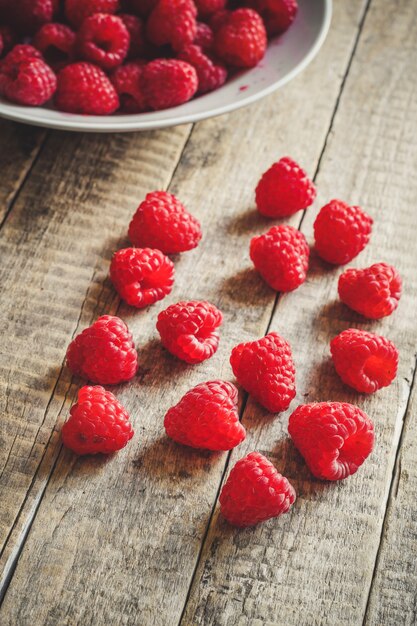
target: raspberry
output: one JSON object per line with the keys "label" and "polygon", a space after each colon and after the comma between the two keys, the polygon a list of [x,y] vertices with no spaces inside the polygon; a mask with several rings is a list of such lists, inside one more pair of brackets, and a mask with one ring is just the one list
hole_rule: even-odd
{"label": "raspberry", "polygon": [[9,101],[31,106],[38,106],[42,105],[52,97],[56,89],[57,82],[55,74],[49,66],[41,59],[33,58],[16,63],[5,62],[0,70],[0,90]]}
{"label": "raspberry", "polygon": [[54,0],[20,0],[15,5],[13,13],[13,23],[17,30],[25,34],[33,34],[44,24],[52,21],[55,12],[57,8],[57,2]]}
{"label": "raspberry", "polygon": [[305,282],[309,259],[309,248],[303,233],[290,226],[282,225],[272,227],[268,232],[251,240],[250,247],[250,257],[258,271],[264,279],[273,289],[283,292],[292,291]]}
{"label": "raspberry", "polygon": [[130,39],[130,43],[128,53],[128,58],[136,58],[145,52],[145,39],[144,26],[142,21],[138,16],[127,14],[120,14],[119,17],[123,22],[129,33]]}
{"label": "raspberry", "polygon": [[0,57],[8,53],[12,48],[16,38],[14,31],[8,26],[4,25],[0,27]]}
{"label": "raspberry", "polygon": [[230,360],[233,371],[240,385],[270,412],[275,413],[287,409],[296,393],[295,384],[295,369],[292,357],[291,348],[288,342],[277,333],[271,332],[264,337],[256,341],[240,344],[233,349]]}
{"label": "raspberry", "polygon": [[67,363],[72,372],[95,383],[104,384],[117,384],[129,380],[135,375],[137,368],[137,355],[129,329],[119,317],[105,315],[100,318],[76,337],[70,344],[67,351]]}
{"label": "raspberry", "polygon": [[76,27],[79,27],[86,18],[94,14],[98,13],[115,14],[119,9],[119,0],[65,0],[65,13],[68,21]]}
{"label": "raspberry", "polygon": [[145,66],[143,72],[142,84],[147,103],[150,108],[154,110],[159,110],[176,106],[184,103],[191,99],[196,93],[198,86],[198,80],[196,70],[190,64],[180,60],[170,59],[156,59]]}
{"label": "raspberry", "polygon": [[342,480],[355,473],[372,451],[374,444],[374,428],[372,420],[359,408],[351,404],[334,402],[323,402],[304,405],[300,405],[292,414],[289,419],[288,431],[296,447],[304,458],[310,470],[315,477],[326,480]]}
{"label": "raspberry", "polygon": [[279,473],[271,462],[258,452],[252,452],[235,464],[221,492],[219,500],[221,512],[229,523],[239,527],[251,526],[288,512],[296,498],[296,493],[293,487],[286,478]]}
{"label": "raspberry", "polygon": [[390,385],[395,378],[397,373],[399,353],[397,349],[393,343],[384,337],[365,331],[350,328],[342,332],[331,341],[331,353],[335,368],[344,383],[363,393],[372,393],[383,387]]}
{"label": "raspberry", "polygon": [[174,266],[171,260],[158,250],[134,248],[126,248],[115,253],[112,259],[110,267],[110,277],[119,294],[128,304],[139,308],[143,308],[162,299],[171,292],[174,281]]}
{"label": "raspberry", "polygon": [[119,106],[119,100],[116,92],[111,82],[101,69],[91,64],[82,62],[68,65],[59,72],[58,79],[58,85],[55,100],[55,104],[58,110],[76,113],[98,115],[107,115],[114,112]]}
{"label": "raspberry", "polygon": [[215,32],[214,41],[214,47],[215,51],[221,60],[230,65],[238,67],[254,67],[264,56],[266,50],[267,40],[265,28],[262,19],[253,9],[236,9],[227,15]]}
{"label": "raspberry", "polygon": [[227,0],[194,0],[197,8],[198,14],[201,18],[206,18],[215,13],[225,8]]}
{"label": "raspberry", "polygon": [[188,44],[192,43],[196,35],[196,19],[197,11],[193,0],[159,0],[149,17],[147,24],[147,34],[151,42],[159,46],[170,44],[174,50],[178,51]]}
{"label": "raspberry", "polygon": [[348,269],[339,277],[338,290],[341,301],[355,311],[370,319],[379,319],[389,315],[397,308],[401,294],[402,281],[398,272],[394,267],[383,263],[378,263],[364,269]]}
{"label": "raspberry", "polygon": [[74,56],[76,35],[69,27],[63,24],[55,23],[48,23],[41,27],[36,34],[33,40],[33,44],[42,54],[50,66],[56,69],[60,69],[73,60]]}
{"label": "raspberry", "polygon": [[117,16],[97,13],[85,19],[80,28],[77,35],[77,46],[79,53],[83,59],[91,62],[105,69],[111,69],[121,64],[127,55],[130,43],[130,36],[128,31],[122,20]]}
{"label": "raspberry", "polygon": [[333,264],[344,264],[349,262],[363,250],[370,238],[373,220],[357,206],[350,206],[339,200],[332,200],[321,209],[314,223],[315,247],[318,254],[326,261]]}
{"label": "raspberry", "polygon": [[204,301],[193,301],[189,302],[180,302],[172,305],[158,315],[157,327],[162,343],[169,352],[188,363],[193,364],[199,363],[211,357],[217,351],[219,340],[217,329],[223,321],[223,315],[214,305]]}
{"label": "raspberry", "polygon": [[127,411],[118,401],[112,393],[99,386],[83,386],[78,393],[78,401],[71,409],[69,418],[62,428],[62,439],[65,446],[79,455],[94,454],[100,453],[105,454],[110,454],[125,447],[134,434]]}
{"label": "raspberry", "polygon": [[216,380],[199,384],[184,395],[177,405],[169,409],[165,417],[164,424],[168,436],[178,443],[192,447],[218,451],[218,450],[227,451],[239,445],[245,438],[246,432],[239,420],[239,415],[237,409],[238,392],[235,386],[228,382]]}
{"label": "raspberry", "polygon": [[155,7],[158,1],[159,0],[129,0],[128,7],[131,12],[144,17],[148,17],[151,12]]}
{"label": "raspberry", "polygon": [[267,32],[269,36],[281,34],[288,29],[296,17],[298,10],[297,0],[250,0],[247,4],[259,12],[264,21]]}
{"label": "raspberry", "polygon": [[258,210],[262,215],[275,218],[289,216],[300,210],[304,210],[312,204],[316,195],[316,188],[312,181],[308,178],[306,173],[295,161],[288,157],[284,157],[270,167],[262,176],[256,188],[256,202]]}
{"label": "raspberry", "polygon": [[20,44],[13,47],[11,51],[7,54],[5,58],[0,61],[0,94],[4,95],[7,88],[15,81],[18,74],[18,68],[21,62],[36,59],[42,59],[42,55],[37,49],[30,45],[26,44]]}
{"label": "raspberry", "polygon": [[197,93],[202,94],[215,90],[224,84],[227,78],[227,70],[223,65],[217,64],[206,55],[199,46],[190,44],[181,51],[178,56],[181,60],[186,61],[196,69],[198,80],[198,88]]}
{"label": "raspberry", "polygon": [[209,25],[202,22],[197,22],[196,35],[194,39],[193,44],[199,46],[204,50],[210,50],[213,46],[214,41],[214,37],[213,32]]}
{"label": "raspberry", "polygon": [[129,239],[136,247],[144,247],[157,248],[165,254],[173,254],[193,249],[197,246],[202,236],[200,225],[197,219],[187,212],[184,206],[175,196],[164,191],[156,191],[147,194],[146,198],[139,206],[129,226]]}
{"label": "raspberry", "polygon": [[146,104],[141,85],[141,81],[143,64],[140,62],[134,61],[117,67],[110,77],[111,81],[114,86],[119,97],[121,110],[126,113],[138,113],[146,110]]}

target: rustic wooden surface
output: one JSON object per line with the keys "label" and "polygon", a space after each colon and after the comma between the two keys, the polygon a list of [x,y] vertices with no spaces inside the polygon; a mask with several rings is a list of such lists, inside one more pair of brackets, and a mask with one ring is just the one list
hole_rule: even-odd
{"label": "rustic wooden surface", "polygon": [[[324,48],[311,66],[285,89],[246,110],[191,126],[144,134],[107,136],[63,134],[0,122],[0,169],[4,183],[0,189],[2,312],[0,466],[0,625],[153,624],[271,626],[326,624],[415,624],[417,612],[416,574],[417,524],[415,399],[410,402],[416,362],[416,248],[417,156],[416,131],[417,1],[355,0],[336,4],[332,27]],[[241,407],[249,437],[231,455],[190,452],[165,439],[162,424],[165,411],[193,384],[215,377],[232,378],[228,360],[232,345],[265,334],[269,328],[279,331],[292,343],[297,367],[298,401],[334,399],[358,403],[375,418],[377,433],[376,451],[356,476],[341,484],[327,485],[313,480],[286,436],[287,414],[273,418],[242,394]],[[250,238],[271,225],[253,210],[253,190],[260,173],[282,154],[291,154],[316,176],[320,196],[312,209],[289,220],[311,239],[314,217],[322,203],[334,196],[363,205],[376,220],[371,243],[352,265],[361,266],[383,260],[397,265],[406,287],[398,310],[391,318],[368,324],[337,302],[337,271],[313,257],[308,280],[297,292],[278,298],[251,269],[247,251]],[[72,378],[62,362],[70,339],[100,314],[117,312],[129,323],[139,350],[140,370],[135,380],[115,390],[133,417],[137,436],[112,459],[77,458],[61,448],[59,433],[81,381]],[[112,252],[125,244],[128,219],[147,190],[169,187],[200,218],[205,236],[199,248],[176,259],[176,285],[168,299],[140,313],[120,303],[106,276]],[[291,514],[249,530],[235,531],[218,516],[217,496],[229,469],[237,459],[255,448],[267,455],[294,484],[299,496]],[[350,325],[376,330],[396,341],[402,355],[397,382],[369,399],[359,396],[341,385],[328,361],[329,338]],[[168,304],[187,297],[209,299],[226,314],[221,343],[216,357],[196,367],[182,365],[160,348],[154,326],[157,313]]]}

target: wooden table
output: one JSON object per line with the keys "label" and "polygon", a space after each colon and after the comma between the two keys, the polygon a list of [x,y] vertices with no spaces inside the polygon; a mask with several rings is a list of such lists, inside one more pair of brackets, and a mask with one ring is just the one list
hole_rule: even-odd
{"label": "wooden table", "polygon": [[[236,113],[199,124],[143,134],[119,135],[65,134],[0,122],[2,319],[0,468],[1,626],[124,625],[308,626],[317,625],[415,625],[417,612],[417,484],[415,362],[416,358],[417,180],[417,0],[336,1],[332,28],[324,47],[312,65],[287,87],[256,105]],[[262,336],[269,330],[279,331],[292,343],[297,369],[297,402],[336,400],[358,403],[376,420],[377,442],[373,455],[354,477],[336,485],[314,481],[286,435],[288,414],[272,417],[244,395],[241,399],[242,418],[248,432],[246,441],[230,454],[210,454],[185,450],[164,438],[163,414],[191,385],[214,378],[232,379],[228,358],[234,344]],[[288,220],[312,241],[312,224],[319,207],[334,196],[362,205],[376,219],[371,243],[352,265],[363,267],[379,260],[395,264],[404,279],[404,293],[398,310],[390,317],[371,324],[341,305],[336,296],[339,268],[331,269],[313,255],[307,282],[296,292],[277,297],[252,270],[247,251],[250,238],[271,225],[254,212],[254,187],[261,173],[278,157],[289,153],[314,175],[320,194],[313,208]],[[78,458],[62,448],[59,433],[81,381],[73,379],[64,365],[65,349],[72,338],[102,313],[118,314],[129,323],[139,350],[139,377],[115,391],[133,417],[137,435],[126,448],[111,458]],[[202,222],[204,238],[199,248],[176,259],[176,286],[169,298],[139,313],[120,303],[107,277],[111,253],[125,245],[128,221],[146,191],[169,187]],[[221,485],[235,461],[253,449],[266,454],[295,486],[299,497],[290,514],[248,530],[233,530],[219,516],[217,501]],[[351,325],[384,334],[396,343],[402,355],[396,383],[371,397],[360,396],[342,385],[329,362],[329,338]],[[177,361],[161,349],[155,329],[156,314],[170,303],[186,298],[208,299],[221,308],[225,317],[220,349],[213,359],[193,368]]]}

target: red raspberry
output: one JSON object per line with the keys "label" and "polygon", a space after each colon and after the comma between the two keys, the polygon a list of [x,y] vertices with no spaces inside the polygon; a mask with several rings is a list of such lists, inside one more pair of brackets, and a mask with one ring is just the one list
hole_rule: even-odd
{"label": "red raspberry", "polygon": [[196,70],[190,64],[180,60],[172,59],[155,59],[144,67],[142,82],[143,89],[147,103],[152,110],[159,110],[176,106],[186,102],[194,96],[198,87],[198,80]]}
{"label": "red raspberry", "polygon": [[202,50],[199,46],[190,44],[181,51],[178,56],[181,60],[186,61],[196,69],[198,80],[198,88],[197,93],[202,94],[212,91],[222,86],[225,82],[227,78],[227,71],[225,67],[212,61]]}
{"label": "red raspberry", "polygon": [[110,267],[110,277],[119,294],[128,304],[139,308],[143,308],[162,299],[171,292],[174,281],[174,266],[171,260],[158,250],[134,248],[126,248],[115,253],[112,259]]}
{"label": "red raspberry", "polygon": [[402,281],[398,272],[394,267],[383,263],[378,263],[364,269],[348,269],[339,277],[338,290],[341,301],[355,311],[370,319],[379,319],[389,315],[397,308],[401,294]]}
{"label": "red raspberry", "polygon": [[258,13],[250,9],[242,8],[229,13],[215,32],[214,48],[220,59],[230,65],[238,67],[254,67],[264,57],[266,49],[267,43],[266,31],[262,20]]}
{"label": "red raspberry", "polygon": [[339,200],[332,200],[320,210],[314,223],[315,247],[318,254],[326,261],[333,264],[344,264],[349,262],[362,251],[369,241],[373,222],[372,218],[356,206],[350,206]]}
{"label": "red raspberry", "polygon": [[129,226],[129,239],[136,247],[147,247],[159,249],[165,254],[174,254],[193,249],[197,246],[202,236],[200,225],[197,219],[187,212],[183,204],[173,195],[164,191],[156,191],[147,194],[145,199],[139,206]]}
{"label": "red raspberry", "polygon": [[68,20],[74,27],[79,27],[86,18],[94,14],[98,13],[115,14],[119,9],[119,0],[65,0],[65,13]]}
{"label": "red raspberry", "polygon": [[72,372],[95,383],[104,384],[117,384],[131,379],[137,371],[137,356],[132,337],[126,324],[118,317],[106,315],[100,318],[76,337],[70,344],[67,351],[67,363]]}
{"label": "red raspberry", "polygon": [[146,45],[144,27],[143,21],[138,16],[127,14],[120,14],[119,17],[123,22],[129,33],[130,39],[130,44],[128,52],[128,58],[135,58],[144,53]]}
{"label": "red raspberry", "polygon": [[100,453],[105,454],[110,454],[125,447],[134,434],[129,415],[126,410],[118,401],[112,393],[99,386],[83,386],[78,393],[78,401],[71,409],[69,418],[62,428],[62,439],[65,446],[79,455],[94,454]]}
{"label": "red raspberry", "polygon": [[0,27],[0,57],[8,53],[11,49],[16,39],[16,36],[13,30],[8,26],[4,25]]}
{"label": "red raspberry", "polygon": [[235,386],[228,382],[216,380],[199,384],[184,395],[177,405],[169,409],[165,417],[164,424],[168,436],[178,443],[192,447],[218,451],[227,451],[239,445],[246,438],[246,431],[240,422],[237,408],[238,392]]}
{"label": "red raspberry", "polygon": [[25,34],[33,34],[44,24],[52,21],[53,17],[56,12],[58,4],[56,0],[19,0],[15,5],[13,13],[13,24],[17,30]]}
{"label": "red raspberry", "polygon": [[292,414],[289,419],[288,431],[296,447],[304,458],[312,474],[320,479],[329,480],[342,480],[355,473],[372,451],[374,444],[374,428],[372,420],[359,408],[348,403],[328,402],[323,402],[304,405],[300,405]]}
{"label": "red raspberry", "polygon": [[292,357],[291,348],[288,342],[277,333],[273,332],[256,341],[239,344],[233,349],[230,360],[233,371],[240,385],[271,413],[280,412],[288,408],[296,393],[295,384],[295,369]]}
{"label": "red raspberry", "polygon": [[331,353],[335,368],[344,383],[363,393],[372,393],[383,387],[390,385],[395,378],[397,373],[399,353],[394,344],[384,337],[365,331],[350,328],[342,332],[331,341]]}
{"label": "red raspberry", "polygon": [[111,82],[102,70],[94,65],[87,63],[75,63],[67,66],[61,70],[58,76],[58,85],[55,100],[55,104],[58,110],[74,113],[97,115],[107,115],[113,113],[119,106],[119,100],[116,92]]}
{"label": "red raspberry", "polygon": [[130,35],[123,21],[117,16],[97,13],[85,19],[80,28],[77,35],[77,46],[79,53],[83,59],[91,62],[105,69],[111,69],[120,65],[127,55],[130,43]]}
{"label": "red raspberry", "polygon": [[190,302],[180,302],[172,305],[158,315],[157,327],[162,343],[169,352],[188,363],[193,364],[199,363],[213,356],[217,350],[219,341],[219,335],[217,331],[223,320],[223,315],[214,305],[204,301],[192,301]]}
{"label": "red raspberry", "polygon": [[274,218],[289,216],[300,210],[304,210],[312,204],[316,195],[316,189],[314,184],[308,177],[306,173],[295,161],[288,157],[284,157],[270,167],[262,176],[256,188],[256,203],[259,212],[265,216]]}
{"label": "red raspberry", "polygon": [[[5,61],[0,69],[0,92],[4,93],[5,97],[12,102],[30,106],[39,106],[45,104],[53,95],[56,89],[57,82],[55,74],[49,66],[41,59],[33,58],[15,63],[9,62],[7,56]],[[12,51],[8,56],[14,52]]]}
{"label": "red raspberry", "polygon": [[256,268],[264,279],[274,290],[283,292],[292,291],[305,282],[309,259],[309,247],[303,234],[291,226],[282,225],[272,227],[268,232],[251,240],[250,247],[250,257]]}
{"label": "red raspberry", "polygon": [[22,61],[28,61],[34,59],[42,59],[42,55],[37,49],[30,45],[26,44],[20,44],[13,47],[11,51],[7,54],[5,58],[0,61],[0,94],[4,95],[7,87],[11,85],[15,81],[18,74],[18,70],[19,66]]}
{"label": "red raspberry", "polygon": [[155,7],[159,0],[129,0],[128,4],[128,8],[131,12],[141,16],[147,18],[151,12]]}
{"label": "red raspberry", "polygon": [[148,19],[147,24],[147,34],[151,42],[159,46],[170,44],[174,50],[180,50],[185,46],[193,41],[196,35],[196,19],[197,11],[193,0],[159,0]]}
{"label": "red raspberry", "polygon": [[279,473],[271,462],[258,452],[252,452],[235,464],[221,492],[219,500],[221,512],[229,523],[239,527],[251,526],[288,512],[296,498],[296,493],[293,487],[286,478]]}
{"label": "red raspberry", "polygon": [[268,35],[271,36],[281,34],[286,31],[293,22],[298,12],[298,7],[297,0],[248,0],[247,5],[258,11],[264,21]]}
{"label": "red raspberry", "polygon": [[195,45],[200,46],[203,50],[207,51],[212,49],[214,41],[214,37],[213,32],[209,25],[202,22],[197,22],[196,35],[193,42]]}
{"label": "red raspberry", "polygon": [[110,77],[111,81],[114,86],[119,97],[121,110],[126,113],[139,113],[145,111],[147,108],[141,84],[141,80],[143,68],[143,63],[136,61],[125,64],[116,68]]}
{"label": "red raspberry", "polygon": [[194,0],[195,4],[197,8],[199,17],[206,18],[219,11],[225,9],[226,4],[227,0]]}
{"label": "red raspberry", "polygon": [[48,23],[41,27],[36,34],[33,40],[33,44],[43,55],[49,65],[55,69],[60,69],[73,60],[75,51],[75,45],[76,35],[69,27],[63,24],[55,23]]}

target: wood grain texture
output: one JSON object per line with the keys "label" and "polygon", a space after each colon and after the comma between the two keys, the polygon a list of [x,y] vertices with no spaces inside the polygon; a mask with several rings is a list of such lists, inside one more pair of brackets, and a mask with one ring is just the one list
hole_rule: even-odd
{"label": "wood grain texture", "polygon": [[[205,236],[199,248],[176,260],[176,286],[169,298],[141,314],[122,306],[119,312],[130,325],[139,349],[141,367],[138,379],[116,391],[133,416],[137,434],[127,448],[111,459],[76,459],[65,451],[59,457],[4,601],[1,617],[4,623],[75,624],[178,624],[227,455],[208,455],[183,449],[164,439],[162,423],[164,412],[191,385],[217,376],[229,377],[228,355],[235,342],[264,332],[272,311],[274,295],[249,268],[242,268],[250,236],[265,229],[269,223],[259,218],[253,209],[253,190],[260,173],[280,154],[290,153],[313,172],[319,159],[339,89],[352,49],[364,3],[358,1],[337,8],[333,29],[320,56],[306,72],[283,91],[253,107],[228,116],[199,124],[194,130],[170,187],[201,220]],[[180,298],[205,298],[220,306],[226,316],[220,349],[212,360],[193,369],[166,355],[157,340],[154,327],[157,311]],[[116,310],[108,280],[104,280],[108,260],[117,242],[110,240],[102,243],[99,269],[87,298],[88,314],[83,313],[80,327],[89,321],[99,300],[99,309]],[[78,380],[63,397],[57,392],[45,431],[46,437],[57,418],[57,431],[65,418]],[[70,380],[65,370],[58,389]],[[86,268],[98,263],[83,256]],[[306,91],[309,95],[307,103],[299,94]],[[100,205],[102,192],[97,192],[96,201]],[[49,474],[41,466],[39,475]]]}
{"label": "wood grain texture", "polygon": [[[316,207],[336,196],[365,207],[375,219],[371,243],[352,265],[362,267],[381,260],[395,264],[404,278],[404,294],[398,311],[389,319],[369,323],[337,302],[337,278],[341,270],[327,266],[313,255],[307,283],[298,290],[279,299],[270,328],[283,334],[292,343],[297,370],[298,397],[286,415],[272,417],[250,400],[242,418],[249,434],[244,443],[231,453],[230,467],[246,453],[257,450],[267,455],[295,486],[299,496],[290,514],[247,531],[234,530],[223,521],[217,508],[206,539],[182,625],[250,626],[353,625],[362,624],[372,578],[399,439],[415,363],[417,333],[413,303],[417,298],[415,228],[417,146],[414,139],[417,128],[415,109],[415,85],[410,79],[417,60],[416,2],[401,1],[391,5],[379,0],[372,3],[344,90],[335,122],[317,177],[319,196]],[[287,436],[288,415],[299,403],[327,400],[347,401],[360,405],[373,417],[376,427],[376,450],[356,476],[339,484],[328,484],[313,479]],[[329,340],[339,332],[351,326],[368,329],[392,338],[402,353],[398,377],[393,385],[371,397],[360,396],[342,385],[329,360]],[[385,613],[374,612],[374,625],[412,623],[388,618],[401,613],[401,600],[388,614],[387,597],[381,599],[384,562],[380,561],[379,585],[374,589],[373,604]],[[400,539],[391,545],[387,534],[385,550],[400,561],[391,564],[392,572],[415,567],[415,536],[412,524],[404,555],[399,558]],[[417,595],[412,578],[403,591],[408,591],[406,619],[410,620]],[[316,208],[307,212],[301,228],[311,243]]]}

